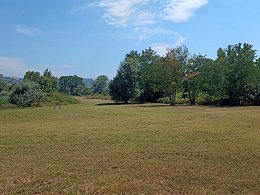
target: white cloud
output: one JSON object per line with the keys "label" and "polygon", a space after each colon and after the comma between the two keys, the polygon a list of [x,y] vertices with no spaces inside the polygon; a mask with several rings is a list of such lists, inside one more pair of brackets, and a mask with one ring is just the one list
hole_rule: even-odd
{"label": "white cloud", "polygon": [[77,6],[72,9],[71,12],[73,14],[80,14],[85,13],[88,9],[97,7],[97,4],[94,2],[90,3],[85,3]]}
{"label": "white cloud", "polygon": [[138,39],[141,41],[150,37],[157,35],[170,35],[174,33],[172,32],[162,28],[152,28],[140,27],[136,27],[135,29],[135,33],[139,34],[138,35]]}
{"label": "white cloud", "polygon": [[127,26],[130,18],[135,11],[135,6],[147,2],[146,0],[121,0],[101,0],[98,6],[106,9],[106,13],[103,16],[103,17],[107,23],[112,25],[119,26]]}
{"label": "white cloud", "polygon": [[172,47],[168,44],[164,43],[158,43],[154,44],[150,47],[155,51],[156,51],[157,54],[161,56],[164,56],[167,52],[167,48],[171,48]]}
{"label": "white cloud", "polygon": [[176,37],[174,46],[179,46],[183,45],[186,40],[187,39],[180,34],[179,33],[175,33],[175,37]]}
{"label": "white cloud", "polygon": [[184,22],[191,18],[195,13],[195,11],[208,3],[208,0],[97,0],[95,4],[91,3],[92,4],[82,5],[82,9],[86,9],[86,7],[91,7],[95,6],[103,9],[103,18],[106,23],[118,27],[128,27],[128,34],[130,34],[130,37],[134,37],[141,41],[157,35],[170,37],[175,37],[176,40],[174,45],[176,46],[184,44],[185,38],[172,30],[165,29],[165,27],[162,27],[163,22],[168,21],[177,23]]}
{"label": "white cloud", "polygon": [[165,1],[161,0],[107,0],[101,0],[98,5],[100,7],[105,9],[105,13],[104,13],[103,17],[108,24],[113,25],[120,27],[124,27],[129,25],[129,23],[136,25],[150,25],[156,23],[157,20],[168,20],[177,23],[184,22],[191,18],[194,14],[196,10],[197,10],[208,3],[208,0],[169,0]]}
{"label": "white cloud", "polygon": [[166,20],[170,20],[170,21],[178,23],[187,21],[190,18],[194,15],[195,11],[208,3],[208,0],[170,0],[163,12],[163,18]]}
{"label": "white cloud", "polygon": [[22,25],[17,25],[15,29],[16,32],[19,33],[29,36],[33,36],[42,34],[44,32],[36,28]]}
{"label": "white cloud", "polygon": [[176,47],[178,46],[182,46],[184,43],[186,39],[186,38],[181,35],[178,33],[174,33],[175,39],[173,44],[172,45],[165,43],[156,43],[151,46],[151,47],[158,55],[163,56],[167,53],[167,49],[170,48]]}
{"label": "white cloud", "polygon": [[23,63],[22,59],[20,59],[9,57],[0,57],[0,73],[7,76],[21,76],[28,70],[24,64]]}
{"label": "white cloud", "polygon": [[151,25],[156,23],[155,19],[155,15],[150,11],[139,11],[141,12],[137,12],[133,18],[134,18],[133,24],[136,26]]}

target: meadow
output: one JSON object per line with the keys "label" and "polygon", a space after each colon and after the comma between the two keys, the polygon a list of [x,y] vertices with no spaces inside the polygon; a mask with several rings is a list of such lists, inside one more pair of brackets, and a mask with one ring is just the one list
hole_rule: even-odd
{"label": "meadow", "polygon": [[107,100],[99,100],[81,99],[81,104],[68,105],[60,109],[52,107],[0,110],[0,194],[234,194],[260,194],[260,107],[217,107],[195,106],[170,106],[163,104],[141,104],[115,105]]}

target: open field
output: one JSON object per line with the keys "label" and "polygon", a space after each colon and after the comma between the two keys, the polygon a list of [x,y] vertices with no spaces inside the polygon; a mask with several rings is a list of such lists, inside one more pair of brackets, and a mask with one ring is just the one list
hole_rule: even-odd
{"label": "open field", "polygon": [[237,107],[229,108],[177,106],[173,107],[158,104],[122,105],[110,105],[100,100],[82,100],[82,104],[66,106],[59,110],[52,107],[47,107],[28,109],[0,110],[0,194],[140,194],[232,194],[260,194],[260,107]]}

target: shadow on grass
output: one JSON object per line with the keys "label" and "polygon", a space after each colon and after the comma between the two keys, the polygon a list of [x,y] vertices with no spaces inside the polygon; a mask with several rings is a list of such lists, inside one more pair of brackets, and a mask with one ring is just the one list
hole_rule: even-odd
{"label": "shadow on grass", "polygon": [[179,105],[171,106],[170,104],[154,103],[127,103],[127,104],[119,102],[110,102],[108,103],[100,103],[95,105],[98,106],[133,106],[145,108],[150,108],[165,107],[169,107],[184,106],[191,106],[189,105]]}

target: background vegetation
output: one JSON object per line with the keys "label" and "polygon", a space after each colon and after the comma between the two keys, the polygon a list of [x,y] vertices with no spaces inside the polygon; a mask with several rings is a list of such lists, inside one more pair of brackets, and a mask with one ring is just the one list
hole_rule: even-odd
{"label": "background vegetation", "polygon": [[213,60],[201,55],[190,55],[187,48],[185,46],[169,49],[165,56],[159,56],[150,48],[145,50],[140,53],[133,51],[126,55],[119,68],[117,74],[111,82],[109,88],[112,99],[116,101],[122,101],[126,103],[129,101],[154,102],[161,100],[169,102],[171,105],[175,105],[176,101],[177,93],[182,93],[183,103],[187,97],[191,105],[198,103],[203,104],[228,105],[260,105],[260,61],[252,45],[239,43],[235,45],[230,45],[225,49],[220,48],[217,52],[217,59]]}
{"label": "background vegetation", "polygon": [[84,79],[76,75],[72,76],[62,76],[59,78],[55,77],[50,70],[46,69],[42,76],[40,72],[30,71],[26,72],[22,80],[15,78],[11,79],[0,75],[0,108],[7,108],[16,106],[25,107],[56,104],[57,102],[65,104],[76,102],[69,97],[65,98],[65,94],[75,96],[87,96],[88,98],[107,99],[125,103],[132,102],[156,102],[167,103],[171,105],[180,104],[190,104],[235,106],[242,105],[260,105],[260,61],[252,45],[239,43],[235,45],[229,45],[224,49],[220,48],[217,52],[217,58],[214,60],[200,54],[191,55],[185,46],[168,49],[166,56],[159,56],[150,48],[143,50],[140,54],[136,51],[132,51],[126,55],[124,60],[120,64],[119,68],[115,77],[111,80],[105,75],[101,75],[95,79]]}

